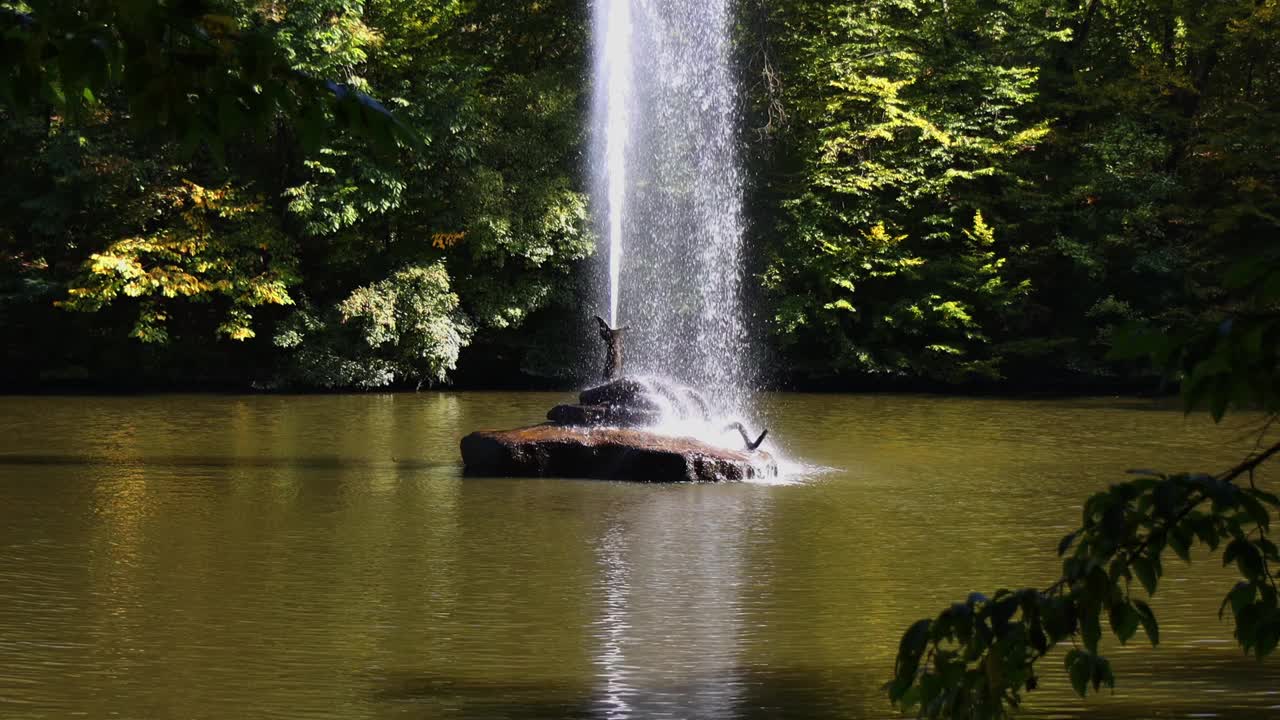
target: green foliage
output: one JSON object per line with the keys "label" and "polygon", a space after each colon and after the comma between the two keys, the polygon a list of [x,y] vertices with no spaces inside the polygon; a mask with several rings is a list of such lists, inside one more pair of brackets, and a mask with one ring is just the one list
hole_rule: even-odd
{"label": "green foliage", "polygon": [[1136,324],[1128,328],[1111,354],[1118,359],[1130,360],[1149,356],[1175,380],[1180,382],[1184,403],[1189,407],[1208,407],[1215,420],[1221,419],[1230,406],[1245,409],[1260,408],[1272,415],[1280,413],[1280,387],[1277,383],[1276,371],[1280,353],[1280,260],[1273,252],[1233,265],[1222,282],[1227,295],[1217,313],[1173,332]]}
{"label": "green foliage", "polygon": [[372,351],[388,352],[406,380],[441,382],[455,366],[459,352],[469,333],[454,315],[459,305],[459,297],[449,291],[449,278],[443,266],[438,263],[428,267],[401,270],[387,279],[369,286],[358,288],[337,307],[344,324],[355,325]]}
{"label": "green foliage", "polygon": [[[757,149],[756,227],[769,256],[762,278],[775,309],[773,330],[797,376],[816,377],[892,374],[953,379],[998,374],[1042,384],[1048,377],[1092,382],[1142,370],[1104,358],[1117,329],[1137,320],[1161,328],[1184,324],[1216,301],[1220,263],[1251,256],[1256,248],[1242,238],[1274,236],[1280,215],[1276,128],[1280,126],[1280,59],[1271,51],[1280,35],[1275,0],[1072,2],[1053,0],[966,0],[943,3],[879,0],[867,3],[755,2],[749,14],[750,67],[761,75],[753,105],[766,142]],[[843,322],[828,319],[831,284],[849,280],[845,253],[832,255],[831,243],[858,253],[862,237],[880,224],[902,240],[901,256],[925,261],[907,274],[913,283],[857,284],[859,296],[842,298]],[[970,251],[958,242],[976,209],[997,232],[994,247],[1006,286],[1022,292],[985,298],[965,295],[985,282],[981,276],[932,272]],[[934,298],[961,303],[976,327],[972,337],[957,337],[946,313],[912,322],[894,307],[925,309]],[[884,331],[886,318],[913,330],[908,340]],[[938,363],[932,347],[948,347],[954,363]]]}
{"label": "green foliage", "polygon": [[[571,275],[594,248],[578,181],[583,109],[584,8],[566,0],[523,5],[445,0],[296,0],[268,4],[238,1],[186,3],[134,0],[128,3],[0,3],[4,58],[11,60],[0,76],[0,167],[7,181],[0,188],[0,268],[5,318],[44,317],[49,304],[94,313],[97,330],[164,344],[176,358],[209,336],[294,338],[292,343],[248,342],[236,355],[249,373],[276,360],[292,385],[364,388],[443,381],[476,328],[511,332],[542,307],[573,303]],[[300,308],[290,315],[270,308],[297,299]],[[394,330],[378,312],[394,307]],[[415,282],[404,268],[431,269]],[[77,54],[83,40],[103,53]],[[374,87],[386,97],[385,107],[368,96]],[[38,351],[26,359],[38,370]]]}
{"label": "green foliage", "polygon": [[1047,42],[1053,35],[1004,16],[1002,23],[973,22],[983,15],[980,3],[936,4],[881,0],[872,3],[794,4],[776,11],[785,52],[796,69],[788,104],[794,115],[780,156],[801,156],[795,189],[780,201],[780,242],[764,274],[764,285],[779,302],[774,327],[783,346],[799,357],[818,358],[823,365],[805,369],[814,374],[889,374],[958,380],[974,376],[998,377],[1001,358],[992,346],[991,330],[1000,330],[1028,285],[1005,270],[1007,249],[981,217],[991,187],[1013,183],[1009,163],[1048,134],[1046,123],[1025,120],[1023,109],[1034,101],[1038,72],[1033,55],[1017,58],[1010,49]]}
{"label": "green foliage", "polygon": [[[247,129],[266,134],[282,114],[298,121],[312,137],[329,124],[361,133],[386,147],[419,141],[417,135],[359,88],[311,73],[360,61],[359,53],[334,53],[363,9],[359,1],[295,4],[286,11],[283,23],[271,11],[250,12],[251,3],[212,1],[173,3],[150,0],[74,3],[31,0],[21,3],[0,3],[0,101],[24,114],[47,102],[75,121],[85,118],[111,92],[125,97],[132,121],[139,130],[165,129],[191,149],[205,142],[219,155],[227,139]],[[310,53],[298,52],[309,45],[316,49]]]}
{"label": "green foliage", "polygon": [[[1156,597],[1166,558],[1171,555],[1189,563],[1195,545],[1220,555],[1224,566],[1235,565],[1241,579],[1224,593],[1220,618],[1230,611],[1240,649],[1263,660],[1280,645],[1280,592],[1274,566],[1280,563],[1280,552],[1271,537],[1272,520],[1280,511],[1280,497],[1258,485],[1255,471],[1280,452],[1279,443],[1219,475],[1189,474],[1168,475],[1147,470],[1130,471],[1138,477],[1091,496],[1083,506],[1081,526],[1060,541],[1057,554],[1064,557],[1061,579],[1046,590],[999,591],[991,600],[976,594],[940,614],[936,620],[919,622],[905,633],[888,693],[892,701],[924,718],[1002,718],[1021,705],[1024,693],[1039,686],[1035,665],[1064,641],[1074,645],[1065,657],[1065,670],[1077,695],[1115,686],[1116,678],[1100,648],[1104,624],[1123,645],[1141,628],[1154,646],[1159,642],[1159,622],[1147,599]],[[1270,312],[1280,300],[1280,262],[1274,257],[1232,268],[1223,285],[1230,291],[1223,315],[1170,334],[1131,330],[1120,337],[1114,355],[1125,358],[1149,357],[1169,374],[1180,374],[1188,412],[1205,401],[1217,421],[1231,404],[1246,408],[1260,402],[1274,420],[1277,410],[1275,390],[1280,374],[1275,358],[1280,339]]]}
{"label": "green foliage", "polygon": [[[520,327],[532,313],[553,303],[570,304],[571,275],[595,247],[588,232],[586,199],[577,186],[577,150],[581,143],[581,80],[582,26],[573,22],[582,9],[565,2],[511,8],[497,3],[460,4],[424,1],[411,3],[370,2],[367,20],[379,39],[366,71],[376,84],[407,96],[390,99],[429,136],[444,140],[388,163],[341,144],[322,149],[301,165],[298,183],[284,189],[289,216],[308,234],[325,242],[324,265],[357,276],[368,269],[373,254],[375,266],[438,264],[447,271],[466,328],[510,330]],[[478,24],[506,33],[503,42],[480,41],[469,29]],[[524,56],[535,43],[539,55],[557,56],[557,64],[529,64]],[[369,379],[355,384],[361,386],[387,384]]]}
{"label": "green foliage", "polygon": [[263,210],[260,200],[247,200],[234,188],[210,189],[188,182],[157,194],[157,205],[168,205],[175,222],[162,221],[157,231],[115,240],[99,252],[91,253],[84,277],[68,291],[69,299],[59,304],[69,309],[92,312],[124,298],[136,299],[141,306],[131,335],[145,342],[164,342],[170,339],[164,323],[173,311],[171,299],[206,302],[219,298],[229,300],[229,309],[216,332],[236,341],[254,337],[250,309],[269,304],[293,305],[288,289],[297,282],[293,245]]}
{"label": "green foliage", "polygon": [[932,619],[920,621],[904,634],[889,695],[894,702],[922,717],[1002,718],[1021,705],[1024,693],[1039,686],[1035,664],[1065,641],[1076,643],[1063,660],[1071,685],[1080,696],[1117,682],[1109,662],[1099,651],[1104,625],[1124,645],[1141,629],[1153,646],[1159,643],[1159,625],[1154,611],[1144,598],[1155,597],[1168,554],[1190,562],[1192,547],[1198,544],[1221,554],[1224,565],[1236,565],[1242,579],[1225,594],[1222,615],[1230,608],[1240,648],[1260,659],[1273,653],[1280,638],[1280,609],[1273,565],[1280,562],[1270,531],[1271,518],[1280,508],[1280,498],[1264,490],[1236,483],[1280,451],[1280,444],[1222,475],[1164,475],[1137,470],[1138,479],[1113,486],[1085,502],[1081,527],[1059,543],[1059,555],[1065,555],[1062,579],[1046,590],[1001,590],[989,599],[976,593]]}
{"label": "green foliage", "polygon": [[450,290],[449,277],[441,262],[429,266],[405,268],[376,283],[356,289],[321,319],[306,311],[298,312],[275,337],[276,346],[290,351],[284,384],[328,388],[354,387],[364,389],[384,387],[397,382],[423,384],[443,382],[456,365],[459,353],[468,341],[471,331],[464,318],[458,315],[459,297]]}
{"label": "green foliage", "polygon": [[[998,360],[980,350],[989,343],[983,320],[1012,310],[1029,283],[1013,282],[1004,276],[1005,259],[996,254],[993,229],[986,225],[980,212],[973,215],[973,225],[950,240],[951,255],[930,260],[911,250],[908,235],[891,233],[879,222],[855,239],[828,236],[813,228],[800,238],[819,247],[820,255],[796,253],[787,259],[778,258],[763,276],[764,287],[780,295],[776,321],[785,349],[806,343],[821,344],[825,351],[819,357],[839,368],[871,374],[917,375],[954,380],[977,376],[999,377]],[[799,282],[811,287],[803,295],[791,291]]]}
{"label": "green foliage", "polygon": [[[758,131],[746,134],[753,164],[747,264],[760,287],[747,289],[787,378],[835,384],[853,380],[1093,384],[1150,377],[1148,364],[1107,352],[1120,329],[1135,323],[1184,345],[1218,346],[1224,359],[1195,377],[1189,365],[1170,375],[1204,406],[1271,400],[1260,379],[1227,381],[1222,364],[1253,362],[1264,376],[1271,342],[1266,299],[1242,300],[1220,281],[1223,268],[1266,255],[1280,225],[1280,65],[1277,0],[1065,2],[1061,0],[825,1],[741,3],[740,56],[761,81],[743,86]],[[322,326],[353,291],[390,279],[400,268],[443,265],[475,343],[508,348],[530,336],[563,337],[557,328],[529,328],[530,318],[574,317],[580,265],[594,250],[582,180],[588,4],[572,0],[373,0],[0,2],[0,291],[10,332],[27,332],[31,317],[76,335],[87,317],[46,313],[53,300],[90,310],[95,337],[168,337],[175,358],[230,319],[223,335],[274,337],[289,314],[242,299],[264,267],[276,265]],[[165,197],[184,182],[235,192],[285,249],[254,264],[232,220],[219,219],[203,255],[222,259],[232,289],[170,297],[129,284],[120,273],[93,273],[94,257],[126,256],[201,273],[126,239],[165,243],[190,231]],[[280,356],[275,344],[251,341],[230,352],[247,376]],[[34,345],[23,362],[37,368],[43,351]]]}

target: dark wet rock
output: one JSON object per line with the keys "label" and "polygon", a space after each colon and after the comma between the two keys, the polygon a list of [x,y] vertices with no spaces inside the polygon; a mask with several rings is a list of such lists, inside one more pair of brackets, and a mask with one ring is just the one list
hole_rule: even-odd
{"label": "dark wet rock", "polygon": [[644,405],[640,406],[630,405],[558,405],[548,412],[547,419],[558,425],[585,426],[643,427],[657,424],[661,419],[661,411],[655,407]]}
{"label": "dark wet rock", "polygon": [[[685,418],[711,419],[709,403],[699,392],[689,387],[660,378],[650,377],[623,377],[583,391],[578,398],[582,405],[606,405],[616,408],[622,406],[646,413],[658,415],[667,410]],[[645,424],[639,422],[630,424]]]}
{"label": "dark wet rock", "polygon": [[648,390],[645,384],[636,378],[624,377],[583,391],[579,396],[579,402],[583,405],[628,404],[644,400],[647,404],[652,402],[647,396]]}
{"label": "dark wet rock", "polygon": [[669,437],[638,429],[573,427],[547,424],[510,431],[485,431],[473,433],[462,440],[461,449],[467,473],[471,475],[517,477],[563,477],[662,483],[739,481],[777,475],[777,465],[769,453],[727,450],[690,438]]}
{"label": "dark wet rock", "polygon": [[606,424],[609,409],[608,405],[557,405],[548,412],[547,419],[556,425],[593,426]]}
{"label": "dark wet rock", "polygon": [[549,424],[502,432],[477,432],[462,440],[461,450],[468,474],[493,476],[593,478],[645,482],[734,481],[777,476],[777,465],[769,454],[756,450],[768,432],[753,441],[739,422],[726,429],[738,429],[746,447],[742,450],[731,450],[690,438],[671,437],[638,428],[655,426],[668,419],[709,421],[712,415],[707,400],[694,389],[660,378],[623,376],[582,392],[578,404],[557,405],[548,412]]}

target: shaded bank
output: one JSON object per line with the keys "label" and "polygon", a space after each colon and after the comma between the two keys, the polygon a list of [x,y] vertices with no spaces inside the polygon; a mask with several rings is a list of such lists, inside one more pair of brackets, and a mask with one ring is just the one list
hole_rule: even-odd
{"label": "shaded bank", "polygon": [[[638,235],[660,230],[675,262],[655,265],[682,279],[691,299],[725,279],[699,277],[683,237],[696,198],[742,186],[743,325],[711,344],[747,347],[765,382],[779,387],[825,389],[940,389],[936,383],[882,378],[954,379],[997,391],[1125,389],[1126,370],[1103,359],[1118,328],[1143,319],[1165,329],[1214,311],[1224,296],[1218,270],[1240,259],[1264,259],[1280,213],[1280,62],[1273,2],[1151,3],[1138,0],[914,3],[892,0],[740,1],[730,49],[742,74],[714,82],[736,91],[743,132],[716,140],[747,163],[739,178],[694,174],[648,189]],[[285,13],[237,0],[225,8],[240,25],[259,27],[300,72],[365,85],[431,143],[417,151],[379,155],[349,136],[311,147],[285,113],[265,139],[224,127],[224,156],[131,131],[128,109],[110,94],[79,123],[46,104],[0,111],[0,378],[11,387],[186,388],[315,387],[412,387],[450,372],[458,387],[543,387],[570,384],[559,369],[583,366],[574,331],[606,306],[588,275],[605,249],[589,206],[589,2],[479,0],[451,10],[428,0],[331,3],[296,0]],[[726,113],[724,97],[706,97],[706,109],[683,98],[684,114],[649,128],[688,128]],[[680,132],[634,139],[658,152],[663,171],[678,168]],[[682,80],[653,53],[645,83]],[[144,348],[131,334],[168,345]],[[646,301],[644,285],[623,292]]]}
{"label": "shaded bank", "polygon": [[[476,362],[463,364],[446,384],[418,387],[415,382],[368,390],[283,387],[273,382],[270,372],[257,373],[258,368],[238,368],[229,356],[215,352],[199,356],[210,364],[209,369],[194,368],[181,359],[169,364],[159,364],[141,371],[137,363],[87,372],[81,365],[46,372],[34,367],[24,372],[6,368],[0,379],[0,394],[126,394],[151,392],[258,393],[293,395],[405,392],[436,390],[479,391],[542,391],[575,392],[598,382],[598,373],[581,372],[546,374],[528,371],[517,354],[504,355],[501,349],[476,347],[463,352],[463,359],[476,355]],[[1146,397],[1176,395],[1178,384],[1150,374],[1110,377],[1094,375],[1033,375],[996,381],[945,382],[923,378],[870,376],[822,378],[780,372],[763,378],[759,391],[819,393],[920,393],[937,395],[1014,397],[1023,396],[1086,396],[1115,395]]]}

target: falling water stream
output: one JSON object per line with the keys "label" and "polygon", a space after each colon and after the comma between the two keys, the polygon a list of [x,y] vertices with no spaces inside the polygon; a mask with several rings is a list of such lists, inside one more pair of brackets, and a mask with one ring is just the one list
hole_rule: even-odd
{"label": "falling water stream", "polygon": [[594,141],[594,209],[608,244],[608,298],[611,324],[629,326],[628,371],[669,377],[702,390],[727,414],[746,410],[747,351],[740,298],[742,286],[742,175],[737,152],[737,95],[730,60],[731,0],[597,0],[595,8]]}

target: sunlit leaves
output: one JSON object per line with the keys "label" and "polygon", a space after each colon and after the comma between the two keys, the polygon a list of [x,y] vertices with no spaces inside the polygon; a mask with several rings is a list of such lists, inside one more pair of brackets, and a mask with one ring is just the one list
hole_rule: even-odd
{"label": "sunlit leaves", "polygon": [[382,387],[397,382],[428,384],[442,382],[456,366],[459,353],[470,339],[471,328],[458,312],[459,297],[451,291],[449,275],[441,262],[426,266],[407,267],[378,282],[355,289],[323,319],[305,310],[294,317],[276,337],[277,346],[291,350],[286,384],[317,387]]}
{"label": "sunlit leaves", "polygon": [[960,40],[954,15],[982,14],[976,5],[964,2],[949,5],[879,0],[872,3],[785,3],[773,11],[782,24],[777,40],[794,74],[787,87],[792,133],[781,138],[801,164],[786,182],[779,236],[783,239],[763,276],[765,287],[777,301],[774,328],[783,345],[812,373],[857,376],[921,376],[950,381],[1000,377],[1001,359],[990,341],[1028,287],[1005,268],[1007,251],[972,199],[978,183],[995,188],[1009,181],[1008,161],[1047,134],[1048,126],[1026,122],[1017,112],[1034,100],[1037,67],[1012,60],[1005,45],[1033,46],[1045,39],[1024,23],[1012,22],[985,47]]}
{"label": "sunlit leaves", "polygon": [[[580,177],[586,5],[558,0],[533,4],[461,3],[450,0],[304,0],[270,3],[223,0],[13,4],[1,1],[0,26],[0,52],[15,52],[0,69],[0,105],[8,182],[0,196],[8,220],[0,225],[0,258],[45,261],[21,279],[49,288],[29,306],[47,307],[53,296],[81,310],[97,310],[95,331],[170,345],[142,351],[180,360],[208,336],[240,340],[268,334],[280,343],[225,344],[217,349],[266,384],[275,369],[297,385],[368,388],[441,381],[475,327],[515,329],[542,307],[575,301],[573,274],[594,249]],[[254,204],[252,215],[210,217],[210,233],[196,233],[168,198],[183,178]],[[412,268],[440,269],[447,292],[400,274]],[[447,313],[409,299],[450,296],[458,305]],[[255,247],[247,228],[258,222],[268,229],[272,248]],[[387,308],[421,313],[387,323]],[[297,302],[297,313],[262,309]],[[460,240],[437,246],[433,238],[443,234]],[[105,59],[81,50],[106,49]]]}
{"label": "sunlit leaves", "polygon": [[1060,540],[1057,552],[1064,557],[1062,579],[1047,590],[999,591],[991,598],[977,592],[941,613],[935,620],[915,623],[903,638],[893,682],[887,687],[891,700],[923,717],[1004,718],[1021,703],[1021,694],[1039,687],[1033,665],[1065,640],[1076,643],[1064,656],[1064,669],[1071,685],[1079,696],[1116,686],[1114,672],[1102,653],[1105,630],[1124,645],[1142,631],[1153,646],[1160,642],[1159,620],[1150,604],[1136,590],[1155,595],[1163,571],[1160,557],[1167,552],[1189,560],[1194,544],[1216,549],[1220,538],[1229,538],[1222,547],[1223,565],[1235,565],[1243,578],[1225,597],[1220,615],[1230,610],[1240,648],[1261,658],[1273,652],[1280,639],[1280,615],[1273,564],[1280,563],[1280,555],[1266,532],[1280,503],[1268,492],[1235,483],[1280,450],[1277,445],[1220,477],[1196,474],[1165,475],[1135,470],[1136,478],[1089,497],[1083,508],[1081,528]]}
{"label": "sunlit leaves", "polygon": [[[0,7],[0,102],[23,113],[47,101],[76,122],[108,92],[119,92],[127,101],[132,122],[142,131],[164,130],[190,151],[206,145],[215,156],[222,157],[226,143],[244,130],[267,134],[281,116],[294,120],[302,129],[299,137],[318,139],[321,133],[334,127],[354,132],[385,149],[421,144],[420,135],[349,80],[319,75],[293,53],[287,26],[264,16],[234,17],[217,11],[213,2],[168,3],[143,0],[127,3],[33,3],[28,13]],[[346,13],[318,8],[319,0],[292,9],[291,17],[304,8],[323,13],[331,20],[321,25],[328,33],[350,31],[339,22],[360,12],[362,2],[347,2]]]}
{"label": "sunlit leaves", "polygon": [[107,305],[132,299],[145,300],[138,304],[138,317],[131,335],[145,342],[166,342],[169,338],[165,325],[176,301],[198,302],[221,301],[228,306],[217,333],[235,341],[255,337],[250,309],[264,305],[292,305],[289,288],[297,282],[294,248],[259,201],[231,187],[208,188],[189,182],[158,192],[156,200],[167,208],[162,224],[154,232],[118,239],[99,252],[91,255],[79,284],[69,289],[67,298],[59,304],[71,310],[95,311]]}

